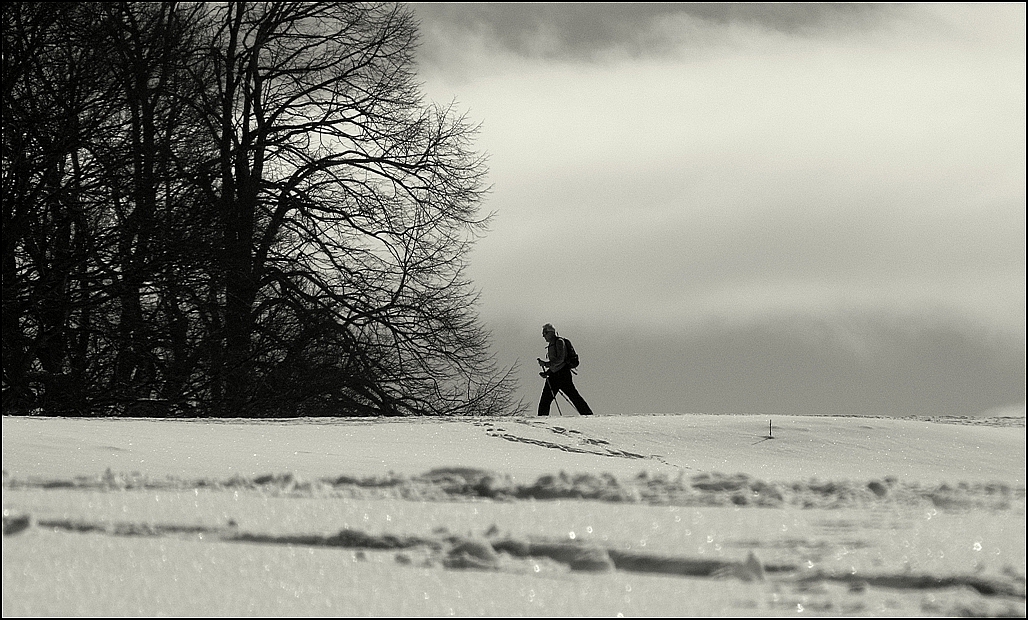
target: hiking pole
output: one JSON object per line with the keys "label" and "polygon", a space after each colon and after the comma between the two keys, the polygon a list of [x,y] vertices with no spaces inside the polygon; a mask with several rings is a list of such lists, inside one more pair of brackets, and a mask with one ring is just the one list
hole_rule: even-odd
{"label": "hiking pole", "polygon": [[[562,391],[560,393],[567,401],[575,410],[578,415],[581,415],[581,413],[567,395]],[[556,397],[554,400],[556,401]]]}
{"label": "hiking pole", "polygon": [[546,382],[547,386],[550,390],[553,401],[557,406],[558,413],[562,418],[562,413],[559,406],[559,402],[557,401],[556,394],[553,389],[550,380],[549,376],[546,376]]}

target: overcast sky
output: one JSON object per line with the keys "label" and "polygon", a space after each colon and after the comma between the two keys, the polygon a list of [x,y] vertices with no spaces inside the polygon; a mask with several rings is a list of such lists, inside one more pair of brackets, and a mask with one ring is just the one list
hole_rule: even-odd
{"label": "overcast sky", "polygon": [[534,359],[543,353],[542,324],[549,321],[574,342],[584,361],[576,383],[597,413],[662,412],[969,414],[1025,399],[1025,4],[411,4],[423,28],[418,70],[429,100],[455,104],[482,127],[475,145],[489,157],[491,191],[483,209],[497,212],[490,231],[472,253],[470,275],[482,294],[481,316],[493,333],[499,363],[520,361],[523,395],[533,411],[542,385]]}

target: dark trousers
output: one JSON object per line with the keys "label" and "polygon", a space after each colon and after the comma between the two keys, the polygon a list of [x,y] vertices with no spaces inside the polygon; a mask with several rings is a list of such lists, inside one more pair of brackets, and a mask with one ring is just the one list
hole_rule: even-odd
{"label": "dark trousers", "polygon": [[538,416],[548,416],[551,403],[556,397],[557,392],[563,392],[581,415],[593,415],[589,406],[577,390],[573,382],[571,370],[565,368],[551,375],[544,384],[539,404],[538,411]]}

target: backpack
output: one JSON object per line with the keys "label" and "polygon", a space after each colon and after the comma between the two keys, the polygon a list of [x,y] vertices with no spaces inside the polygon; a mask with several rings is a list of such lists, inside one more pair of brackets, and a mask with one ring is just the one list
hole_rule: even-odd
{"label": "backpack", "polygon": [[565,365],[570,369],[576,369],[580,363],[579,357],[570,340],[566,338],[562,338],[565,344]]}

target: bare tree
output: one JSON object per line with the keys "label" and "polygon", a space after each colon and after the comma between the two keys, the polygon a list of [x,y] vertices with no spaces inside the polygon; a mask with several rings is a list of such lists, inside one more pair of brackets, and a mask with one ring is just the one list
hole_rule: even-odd
{"label": "bare tree", "polygon": [[217,186],[224,281],[224,356],[219,381],[226,415],[236,415],[305,378],[318,377],[312,400],[392,413],[498,412],[509,408],[510,373],[496,373],[487,338],[474,315],[475,296],[463,274],[469,244],[487,223],[477,215],[485,170],[482,159],[469,148],[475,130],[463,117],[424,103],[413,72],[417,25],[403,6],[325,2],[229,3],[211,8],[213,31],[209,68],[218,87],[204,103],[214,120],[210,128],[219,148]]}
{"label": "bare tree", "polygon": [[97,272],[98,245],[104,243],[96,228],[105,219],[97,201],[104,191],[96,182],[95,163],[88,155],[89,145],[103,135],[113,112],[106,96],[112,86],[103,64],[104,49],[83,44],[82,24],[89,22],[88,8],[72,4],[10,3],[4,7],[3,212],[3,409],[42,407],[54,412],[82,412],[95,390],[88,378],[93,367],[104,364],[91,328],[97,321],[97,306],[102,303],[101,280]]}
{"label": "bare tree", "polygon": [[190,10],[168,3],[9,3],[4,10],[4,409],[38,407],[50,412],[87,413],[116,404],[115,413],[142,403],[184,401],[202,380],[198,372],[198,310],[184,307],[202,285],[196,249],[209,227],[202,226],[203,215],[210,212],[183,171],[184,162],[203,156],[205,147],[186,89],[194,83],[186,67],[195,57]]}
{"label": "bare tree", "polygon": [[[179,402],[190,393],[185,386],[197,369],[186,336],[205,326],[197,324],[195,293],[205,287],[205,251],[196,252],[207,236],[195,224],[210,220],[210,211],[190,178],[189,170],[213,156],[213,148],[205,141],[193,101],[196,85],[188,69],[196,59],[197,20],[203,17],[200,6],[172,3],[118,3],[99,4],[99,26],[95,34],[112,53],[108,64],[118,87],[116,101],[121,123],[94,152],[103,165],[104,181],[111,191],[112,231],[116,248],[112,255],[111,292],[117,303],[116,357],[110,389],[119,400],[141,402]],[[195,324],[189,329],[189,314]]]}
{"label": "bare tree", "polygon": [[471,147],[476,128],[451,109],[425,104],[414,77],[416,26],[409,11],[398,5],[342,3],[48,3],[14,2],[4,8],[3,299],[4,411],[39,409],[52,413],[206,414],[210,415],[493,414],[515,412],[513,368],[498,370],[475,310],[476,293],[464,274],[468,250],[489,219],[479,215],[486,166]]}

